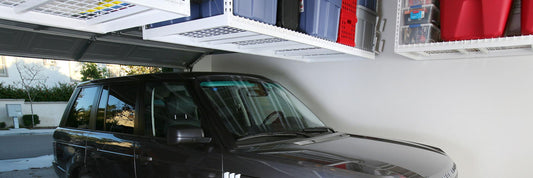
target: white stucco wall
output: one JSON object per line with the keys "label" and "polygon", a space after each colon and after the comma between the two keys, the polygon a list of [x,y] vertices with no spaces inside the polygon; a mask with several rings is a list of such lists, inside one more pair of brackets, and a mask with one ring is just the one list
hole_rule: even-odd
{"label": "white stucco wall", "polygon": [[358,134],[414,141],[436,146],[442,148],[456,161],[461,178],[498,178],[502,177],[525,178],[532,177],[528,174],[533,158],[533,144],[531,140],[533,120],[533,60],[529,57],[501,57],[497,58],[420,61],[411,60],[393,53],[395,8],[396,1],[384,0],[383,15],[389,20],[383,36],[386,41],[385,51],[374,60],[360,60],[355,57],[353,61],[316,63],[305,63],[273,58],[237,54],[212,56],[212,71],[260,74],[281,82],[301,99],[327,124],[338,130]]}
{"label": "white stucco wall", "polygon": [[0,76],[0,81],[6,85],[13,85],[19,87],[18,83],[20,82],[20,76],[16,66],[17,61],[19,61],[28,64],[34,64],[42,66],[42,71],[40,71],[39,77],[45,79],[44,84],[49,87],[53,87],[59,83],[71,83],[80,80],[81,76],[79,72],[81,69],[81,63],[73,61],[50,60],[29,58],[16,57],[8,56],[0,56],[5,59],[7,70],[8,76]]}
{"label": "white stucco wall", "polygon": [[[58,126],[66,106],[68,102],[34,102],[33,104],[34,114],[37,114],[39,116],[40,124],[37,125],[37,127],[54,127]],[[23,100],[17,99],[19,100],[11,99],[0,99],[0,122],[5,122],[8,127],[13,126],[13,122],[11,118],[8,118],[6,107],[6,104],[21,104],[22,110],[22,115],[31,114],[31,110],[30,103]],[[21,117],[18,122],[22,124]]]}
{"label": "white stucco wall", "polygon": [[[67,104],[67,102],[35,102],[34,101],[33,106],[34,113],[38,115],[40,120],[40,124],[36,126],[41,127],[54,127],[58,126]],[[31,110],[30,103],[26,101],[22,108],[24,114],[25,113],[30,114]]]}

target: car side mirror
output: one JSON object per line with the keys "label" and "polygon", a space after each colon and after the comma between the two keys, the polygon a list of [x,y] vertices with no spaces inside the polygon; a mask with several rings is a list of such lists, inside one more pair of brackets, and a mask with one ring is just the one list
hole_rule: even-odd
{"label": "car side mirror", "polygon": [[167,142],[169,145],[173,145],[183,143],[207,143],[211,142],[211,138],[204,137],[204,133],[202,128],[200,127],[189,125],[175,125],[173,126],[169,126],[167,132]]}

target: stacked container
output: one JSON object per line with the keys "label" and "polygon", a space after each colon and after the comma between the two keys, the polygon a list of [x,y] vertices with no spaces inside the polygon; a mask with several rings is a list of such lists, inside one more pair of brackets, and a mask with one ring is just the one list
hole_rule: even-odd
{"label": "stacked container", "polygon": [[376,31],[377,17],[377,13],[373,11],[372,10],[358,4],[357,9],[357,20],[355,35],[355,47],[361,49],[368,51],[373,51],[375,41]]}
{"label": "stacked container", "polygon": [[233,11],[235,15],[240,16],[261,22],[269,24],[274,25],[276,24],[277,6],[278,1],[276,0],[233,0],[234,5],[233,6]]}
{"label": "stacked container", "polygon": [[[276,24],[277,6],[278,1],[274,0],[273,1],[259,0],[233,0],[233,9],[234,15],[243,17],[272,25]],[[148,28],[155,28],[172,24],[179,23],[200,18],[204,18],[224,14],[224,0],[198,0],[196,1],[191,1],[191,16],[171,20],[147,25]],[[293,19],[296,17],[292,17]]]}
{"label": "stacked container", "polygon": [[355,47],[361,49],[368,51],[374,51],[376,32],[377,17],[376,8],[376,0],[358,0],[357,4],[357,21],[355,35]]}
{"label": "stacked container", "polygon": [[522,10],[521,15],[521,31],[523,35],[532,35],[533,33],[533,0],[522,0],[521,9]]}
{"label": "stacked container", "polygon": [[201,7],[200,9],[202,18],[214,16],[223,14],[224,12],[224,0],[201,0]]}
{"label": "stacked container", "polygon": [[300,30],[310,35],[332,41],[337,41],[339,22],[340,11],[341,11],[342,0],[303,0],[303,11],[300,15],[300,22],[299,26]]}
{"label": "stacked container", "polygon": [[277,19],[276,24],[277,26],[293,30],[298,30],[299,25],[300,7],[300,0],[278,0]]}
{"label": "stacked container", "polygon": [[354,47],[355,45],[355,31],[357,20],[356,14],[357,2],[356,0],[342,0],[342,4],[339,23],[339,30],[338,34],[337,43],[338,43]]}
{"label": "stacked container", "polygon": [[440,41],[440,31],[439,27],[440,23],[439,0],[403,0],[402,16],[401,39],[401,44],[410,44],[427,43]]}
{"label": "stacked container", "polygon": [[[506,24],[513,0],[443,0],[440,5],[441,7],[441,11],[442,39],[446,41],[467,40],[489,38],[494,38],[503,36]],[[523,1],[522,4],[525,5],[527,1]]]}

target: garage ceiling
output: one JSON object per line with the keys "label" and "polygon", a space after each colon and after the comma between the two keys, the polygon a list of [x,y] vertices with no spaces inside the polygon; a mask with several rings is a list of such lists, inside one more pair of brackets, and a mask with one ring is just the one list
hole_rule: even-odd
{"label": "garage ceiling", "polygon": [[220,51],[209,49],[142,40],[141,28],[135,28],[104,34],[98,34],[44,26],[0,19],[0,55],[64,60],[122,64],[156,66],[176,68],[189,68],[204,55],[216,53],[225,53],[224,51]]}

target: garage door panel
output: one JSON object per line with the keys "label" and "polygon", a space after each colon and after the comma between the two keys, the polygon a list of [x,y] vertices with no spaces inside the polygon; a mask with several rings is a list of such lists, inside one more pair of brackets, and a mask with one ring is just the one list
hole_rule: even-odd
{"label": "garage door panel", "polygon": [[123,64],[128,64],[157,66],[180,67],[184,67],[200,55],[200,53],[174,50],[161,48],[139,46],[98,41],[92,44],[87,50],[81,61],[94,61],[94,59],[103,59],[99,62],[115,63],[113,62],[118,61]]}
{"label": "garage door panel", "polygon": [[139,28],[128,29],[123,31],[104,34],[96,34],[31,24],[0,19],[0,55],[23,57],[83,61],[105,63],[158,66],[180,68],[184,68],[205,54],[216,52],[216,50],[187,46],[150,41],[144,41]]}
{"label": "garage door panel", "polygon": [[20,42],[23,36],[23,33],[21,32],[17,32],[12,30],[0,29],[0,48],[13,50],[19,48]]}
{"label": "garage door panel", "polygon": [[29,47],[30,51],[38,53],[46,53],[69,57],[73,58],[75,54],[74,53],[75,51],[79,51],[82,46],[86,44],[88,40],[85,40],[73,38],[57,36],[45,35],[34,35]]}
{"label": "garage door panel", "polygon": [[0,52],[3,55],[7,55],[29,57],[45,58],[69,60],[74,59],[79,50],[87,41],[87,40],[55,35],[44,34],[8,29],[0,29],[0,47],[2,48]]}

